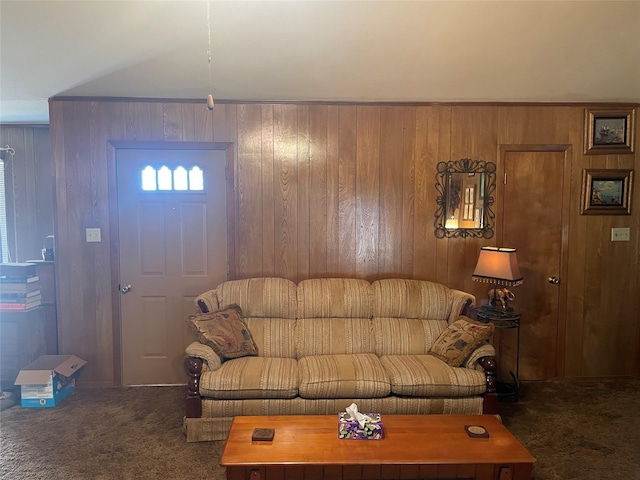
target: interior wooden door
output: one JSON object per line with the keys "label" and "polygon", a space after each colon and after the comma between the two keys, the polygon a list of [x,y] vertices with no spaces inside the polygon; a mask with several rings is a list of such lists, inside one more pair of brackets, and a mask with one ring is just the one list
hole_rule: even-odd
{"label": "interior wooden door", "polygon": [[183,365],[184,349],[194,338],[184,322],[188,315],[197,311],[194,301],[195,296],[227,279],[227,250],[226,185],[225,177],[226,155],[224,151],[196,150],[119,149],[116,154],[119,232],[122,381],[126,385],[185,384],[187,379]]}
{"label": "interior wooden door", "polygon": [[[502,246],[517,248],[518,260],[524,279],[523,285],[513,288],[517,299],[511,304],[521,313],[519,358],[520,362],[520,380],[541,380],[554,378],[563,375],[564,333],[566,288],[562,282],[566,276],[568,216],[569,195],[568,168],[570,147],[561,145],[550,146],[511,146],[500,149],[504,169],[502,217]],[[501,365],[515,365],[516,341],[515,332],[501,331],[499,337],[499,361]]]}

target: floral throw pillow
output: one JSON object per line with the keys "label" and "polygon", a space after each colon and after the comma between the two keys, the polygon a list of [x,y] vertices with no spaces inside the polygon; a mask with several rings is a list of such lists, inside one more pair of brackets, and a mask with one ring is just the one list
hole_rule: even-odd
{"label": "floral throw pillow", "polygon": [[200,342],[209,346],[223,359],[229,359],[258,354],[257,347],[247,326],[242,317],[241,308],[234,303],[219,311],[191,315],[187,322],[197,335]]}
{"label": "floral throw pillow", "polygon": [[467,317],[461,317],[449,325],[436,340],[428,353],[437,357],[452,367],[457,367],[461,365],[467,356],[482,343],[488,340],[494,331],[494,325],[490,323],[483,323],[475,321]]}

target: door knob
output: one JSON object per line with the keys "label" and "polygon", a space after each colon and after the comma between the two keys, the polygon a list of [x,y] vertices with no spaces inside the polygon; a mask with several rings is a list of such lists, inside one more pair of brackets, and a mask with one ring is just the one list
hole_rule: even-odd
{"label": "door knob", "polygon": [[126,294],[127,293],[132,289],[132,286],[129,284],[125,284],[127,285],[121,285],[120,290],[122,294]]}
{"label": "door knob", "polygon": [[560,279],[554,276],[550,276],[548,279],[548,281],[551,285],[552,284],[556,285],[560,283]]}

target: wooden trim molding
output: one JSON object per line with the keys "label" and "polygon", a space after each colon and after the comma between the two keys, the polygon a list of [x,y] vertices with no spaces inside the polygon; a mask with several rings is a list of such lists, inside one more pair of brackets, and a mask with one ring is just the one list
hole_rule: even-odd
{"label": "wooden trim molding", "polygon": [[[486,107],[491,106],[508,106],[512,107],[531,106],[535,107],[544,106],[548,107],[567,106],[619,108],[633,108],[640,107],[640,103],[630,102],[620,102],[604,103],[592,102],[588,103],[582,102],[513,102],[503,101],[485,102],[471,101],[465,102],[445,101],[441,102],[435,101],[354,101],[319,100],[309,101],[283,100],[241,100],[219,99],[215,98],[215,105],[231,104],[258,105],[332,105],[355,106],[449,106],[457,107],[478,106]],[[54,96],[49,100],[68,102],[76,101],[87,102],[121,102],[154,103],[206,104],[206,99],[200,98],[162,98],[140,97],[88,97],[66,96]]]}

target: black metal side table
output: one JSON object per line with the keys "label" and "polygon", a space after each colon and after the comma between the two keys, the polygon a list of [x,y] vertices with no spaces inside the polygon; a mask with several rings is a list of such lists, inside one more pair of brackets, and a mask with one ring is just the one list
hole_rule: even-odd
{"label": "black metal side table", "polygon": [[513,382],[501,381],[497,381],[497,393],[499,398],[507,398],[511,397],[516,402],[518,401],[519,381],[519,359],[520,337],[520,314],[515,311],[511,307],[505,309],[488,305],[480,307],[477,311],[477,317],[478,321],[486,323],[493,323],[495,328],[504,329],[516,329],[517,338],[516,345],[516,359],[515,372],[509,371]]}

